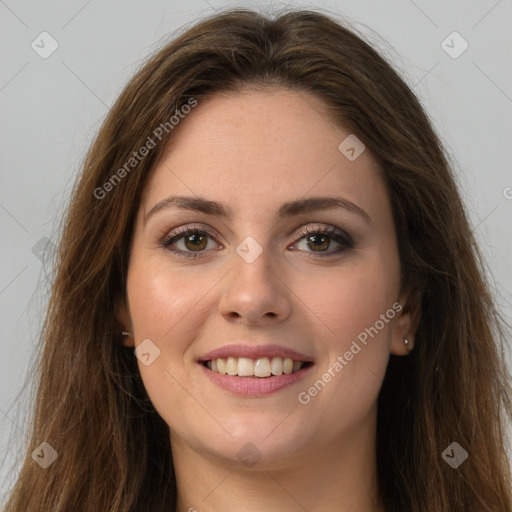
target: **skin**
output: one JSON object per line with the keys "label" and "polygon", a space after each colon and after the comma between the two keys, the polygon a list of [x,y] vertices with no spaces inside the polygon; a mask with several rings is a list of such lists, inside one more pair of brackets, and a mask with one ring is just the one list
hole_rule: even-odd
{"label": "skin", "polygon": [[[201,102],[180,124],[146,185],[134,229],[127,280],[127,302],[118,304],[118,319],[130,334],[125,345],[135,347],[148,338],[160,349],[160,354],[148,367],[138,361],[142,380],[156,409],[169,426],[178,486],[178,511],[328,511],[372,512],[383,510],[376,492],[375,442],[377,399],[390,354],[408,355],[403,339],[414,342],[414,314],[406,306],[373,337],[306,405],[298,402],[298,394],[308,390],[349,348],[360,333],[371,326],[397,302],[405,306],[409,297],[400,288],[400,264],[390,202],[376,161],[367,149],[354,161],[349,161],[337,148],[350,132],[328,122],[323,101],[311,95],[277,87],[263,91],[246,90],[230,96],[216,96]],[[265,397],[238,397],[212,383],[196,360],[207,351],[242,340],[249,344],[278,343],[312,357],[315,364],[307,376],[291,386]],[[192,224],[214,232],[198,259],[182,259],[160,244],[177,227]],[[363,209],[371,220],[342,208],[319,210],[277,220],[276,211],[287,201],[316,196],[341,196]],[[144,219],[153,206],[170,195],[198,196],[227,204],[234,212],[231,220],[200,212],[171,207]],[[341,245],[332,238],[319,250],[300,229],[331,226],[348,232],[356,244],[336,254]],[[262,253],[250,264],[238,255],[236,247],[249,235],[262,247]],[[261,458],[249,467],[236,453],[251,442]],[[193,253],[195,247],[182,238],[172,247]],[[317,256],[322,251],[332,256]]]}

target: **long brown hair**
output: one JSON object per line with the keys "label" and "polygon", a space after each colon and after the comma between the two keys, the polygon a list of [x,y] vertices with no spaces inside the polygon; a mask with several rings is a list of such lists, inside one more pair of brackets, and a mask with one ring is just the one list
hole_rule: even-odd
{"label": "long brown hair", "polygon": [[[89,152],[72,195],[56,259],[56,272],[41,339],[36,397],[26,455],[4,511],[85,512],[132,512],[174,510],[176,491],[168,428],[151,404],[141,380],[133,351],[121,345],[121,327],[114,318],[117,300],[124,295],[132,230],[143,187],[172,132],[169,121],[183,106],[221,92],[234,94],[245,87],[281,86],[315,95],[328,104],[331,120],[355,133],[380,162],[391,200],[398,238],[403,286],[413,290],[422,310],[413,352],[407,357],[391,357],[378,402],[377,455],[379,490],[387,512],[408,512],[508,512],[512,511],[511,478],[506,452],[506,420],[512,418],[511,383],[503,355],[504,329],[485,281],[483,265],[444,150],[417,98],[390,65],[359,36],[332,17],[315,11],[286,12],[272,18],[243,8],[217,13],[186,30],[152,56],[124,89],[103,124]],[[44,441],[58,453],[57,461],[43,470],[30,455]],[[468,459],[454,470],[441,455],[455,441],[469,454]],[[162,124],[161,138],[135,165],[130,158]]]}

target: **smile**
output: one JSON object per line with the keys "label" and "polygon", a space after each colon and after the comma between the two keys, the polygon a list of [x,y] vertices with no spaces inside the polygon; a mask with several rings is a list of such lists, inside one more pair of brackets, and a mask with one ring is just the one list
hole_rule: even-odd
{"label": "smile", "polygon": [[234,344],[230,344],[214,349],[199,357],[197,361],[205,376],[216,386],[232,394],[247,397],[261,397],[272,394],[297,383],[313,370],[314,364],[312,357],[282,345],[274,344],[256,344],[252,341],[245,340],[245,342]]}
{"label": "smile", "polygon": [[254,359],[243,357],[228,357],[226,358],[219,358],[206,361],[202,364],[213,372],[224,375],[243,377],[269,378],[273,376],[288,375],[297,372],[312,363],[306,361],[294,360],[290,358],[274,357],[271,358],[265,357]]}

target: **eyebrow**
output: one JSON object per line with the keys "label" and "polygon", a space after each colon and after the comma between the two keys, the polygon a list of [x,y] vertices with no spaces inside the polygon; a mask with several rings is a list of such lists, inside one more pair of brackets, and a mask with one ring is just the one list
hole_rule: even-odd
{"label": "eyebrow", "polygon": [[[289,216],[294,216],[319,210],[338,208],[342,208],[349,212],[354,213],[360,216],[369,224],[373,223],[371,217],[360,207],[348,200],[340,197],[324,196],[294,200],[283,204],[279,209],[277,213],[278,221]],[[229,220],[233,219],[233,210],[226,204],[204,199],[200,197],[174,196],[170,196],[155,204],[145,216],[146,223],[150,217],[163,210],[175,207],[205,213]]]}

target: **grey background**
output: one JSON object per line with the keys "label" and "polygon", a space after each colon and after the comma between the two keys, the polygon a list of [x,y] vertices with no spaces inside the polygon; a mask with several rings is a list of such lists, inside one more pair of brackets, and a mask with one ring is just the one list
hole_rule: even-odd
{"label": "grey background", "polygon": [[[0,477],[3,492],[15,476],[10,465],[21,448],[31,390],[23,385],[30,373],[47,298],[47,267],[35,253],[46,244],[45,238],[56,240],[61,215],[84,154],[108,109],[143,59],[155,49],[162,37],[171,37],[176,29],[218,9],[233,6],[261,7],[325,8],[344,17],[383,51],[422,100],[453,160],[474,229],[486,258],[497,302],[508,321],[512,322],[512,231],[510,227],[512,207],[511,136],[512,114],[512,0],[450,1],[442,0],[348,1],[304,3],[253,2],[235,3],[221,1],[189,0],[185,5],[162,0],[140,1],[71,0],[66,2],[0,0],[0,233],[1,239],[0,292],[0,320],[4,334],[0,344]],[[51,56],[44,60],[30,46],[43,30],[51,34],[59,46]],[[470,44],[467,50],[455,59],[447,54],[440,44],[455,30]],[[454,51],[461,48],[459,42],[448,40]]]}

